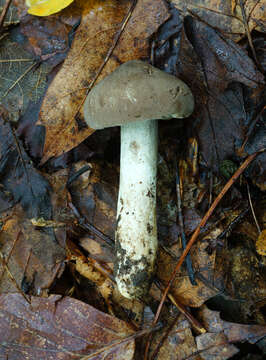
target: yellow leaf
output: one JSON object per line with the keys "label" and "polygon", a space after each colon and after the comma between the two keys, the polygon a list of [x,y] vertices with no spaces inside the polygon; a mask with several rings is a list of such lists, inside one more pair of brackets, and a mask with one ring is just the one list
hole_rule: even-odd
{"label": "yellow leaf", "polygon": [[30,14],[40,16],[46,16],[59,12],[73,2],[75,0],[26,0],[26,5],[29,7],[28,12]]}
{"label": "yellow leaf", "polygon": [[256,242],[256,249],[259,254],[263,256],[266,256],[266,229],[264,229],[260,234],[257,241]]}

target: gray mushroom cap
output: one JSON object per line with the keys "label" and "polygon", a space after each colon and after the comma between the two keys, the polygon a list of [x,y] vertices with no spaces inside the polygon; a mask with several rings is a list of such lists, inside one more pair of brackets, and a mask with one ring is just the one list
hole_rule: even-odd
{"label": "gray mushroom cap", "polygon": [[120,66],[112,73],[97,84],[88,95],[85,101],[84,108],[85,121],[87,122],[88,126],[94,129],[102,129],[102,128],[122,125],[131,122],[155,119],[161,119],[182,118],[187,117],[193,112],[194,106],[194,98],[189,88],[184,82],[172,75],[166,73],[144,62],[138,60],[134,60],[125,63]]}

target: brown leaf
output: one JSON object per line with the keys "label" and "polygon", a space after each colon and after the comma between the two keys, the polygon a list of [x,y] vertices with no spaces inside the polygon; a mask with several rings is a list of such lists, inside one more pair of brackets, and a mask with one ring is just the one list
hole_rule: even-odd
{"label": "brown leaf", "polygon": [[69,220],[69,216],[66,211],[66,190],[65,186],[67,179],[67,170],[61,170],[48,177],[53,190],[50,195],[50,198],[42,199],[42,208],[37,207],[37,210],[42,210],[45,214],[45,207],[49,208],[51,217],[51,211],[54,218],[43,219],[39,212],[39,217],[28,219],[25,213],[18,204],[12,210],[1,214],[1,220],[3,224],[0,234],[0,243],[1,251],[5,258],[5,262],[14,279],[14,282],[10,277],[3,261],[0,265],[0,292],[13,292],[21,288],[24,292],[32,294],[45,295],[56,278],[60,276],[64,268],[66,231],[65,224]]}
{"label": "brown leaf", "polygon": [[256,248],[257,252],[261,255],[266,256],[266,229],[264,229],[260,234],[256,242]]}
{"label": "brown leaf", "polygon": [[165,339],[165,331],[161,331],[156,334],[151,346],[152,354],[158,345],[161,344],[156,360],[180,360],[192,358],[192,359],[196,358],[192,355],[198,351],[196,346],[195,339],[192,333],[189,322],[181,315],[178,319],[178,323],[175,325],[173,327]]}
{"label": "brown leaf", "polygon": [[[91,1],[89,9],[84,13],[72,47],[64,64],[49,88],[46,95],[40,112],[39,123],[46,127],[46,138],[42,163],[52,156],[56,156],[71,149],[77,145],[92,133],[93,129],[88,129],[81,113],[80,109],[86,95],[86,91],[113,44],[115,37],[121,26],[122,20],[127,13],[132,3],[128,1],[120,1],[108,0],[103,3],[102,1]],[[129,60],[148,57],[149,51],[149,38],[168,17],[166,6],[162,0],[139,0],[135,9],[110,59],[100,75],[99,80],[111,72],[122,63]]]}
{"label": "brown leaf", "polygon": [[[216,229],[210,232],[205,238],[195,244],[192,249],[191,254],[192,261],[194,268],[201,276],[201,278],[196,278],[197,285],[192,286],[188,277],[186,268],[184,268],[174,281],[171,289],[171,293],[177,301],[185,305],[193,307],[197,307],[203,304],[207,300],[215,295],[219,290],[215,288],[215,284],[221,276],[221,274],[214,273],[215,257],[215,250],[210,256],[206,250],[210,239],[215,238],[220,234],[222,230]],[[169,280],[169,278],[176,264],[176,260],[164,252],[160,251],[157,262],[158,266],[157,274],[158,278],[166,284]],[[179,246],[170,248],[172,253],[176,254],[177,258],[181,255],[182,251]],[[206,282],[202,279],[206,279]]]}
{"label": "brown leaf", "polygon": [[220,333],[222,332],[226,335],[227,339],[230,343],[237,342],[242,342],[247,341],[253,344],[263,338],[266,334],[266,326],[256,325],[251,325],[241,324],[230,322],[225,321],[220,318],[220,312],[209,310],[205,305],[201,307],[198,318],[204,326],[208,331],[210,333]]}
{"label": "brown leaf", "polygon": [[219,93],[223,91],[231,81],[237,81],[251,87],[256,87],[260,84],[264,84],[264,77],[256,68],[253,62],[248,56],[246,52],[236,43],[219,32],[200,21],[196,20],[189,16],[185,20],[185,25],[186,33],[196,52],[203,66],[209,90]]}
{"label": "brown leaf", "polygon": [[53,230],[49,228],[41,231],[34,227],[30,220],[25,218],[24,212],[17,205],[13,211],[12,217],[8,214],[2,218],[3,226],[0,235],[1,252],[5,257],[5,261],[16,282],[17,287],[10,278],[3,263],[0,264],[0,272],[1,278],[0,289],[1,293],[18,291],[20,287],[24,292],[38,294],[44,293],[44,295],[59,274],[63,267],[64,255],[64,250],[56,241]]}
{"label": "brown leaf", "polygon": [[[234,158],[236,154],[236,149],[241,147],[246,137],[246,133],[253,120],[261,110],[263,92],[260,88],[263,83],[263,77],[245,50],[216,30],[191,17],[187,17],[185,21],[186,34],[194,49],[187,44],[188,40],[184,38],[181,54],[185,50],[184,56],[180,55],[184,62],[180,64],[180,71],[185,73],[189,79],[197,102],[195,116],[199,119],[196,130],[199,138],[199,145],[207,166],[217,172],[221,161]],[[265,155],[261,154],[255,161],[257,172],[261,175],[264,171],[262,163]],[[263,128],[259,139],[255,143],[263,146]],[[193,63],[184,61],[190,55],[194,59]],[[254,147],[248,151],[245,147],[247,153],[258,151]],[[257,88],[252,92],[244,86]],[[196,73],[193,79],[191,74]]]}
{"label": "brown leaf", "polygon": [[69,45],[69,34],[71,27],[61,22],[56,16],[50,17],[42,17],[27,15],[21,19],[20,30],[25,38],[25,47],[32,53],[34,57],[38,58],[43,61],[47,62],[54,67],[55,66],[65,59]]}
{"label": "brown leaf", "polygon": [[30,297],[31,304],[27,303],[21,295],[17,294],[6,294],[0,296],[0,355],[11,360],[22,359],[64,360],[77,359],[83,359],[98,360],[103,359],[128,360],[132,359],[134,352],[134,339],[124,340],[134,333],[126,323],[116,318],[103,313],[97,310],[91,306],[69,297],[62,298],[58,295],[51,295],[48,299],[44,298]]}
{"label": "brown leaf", "polygon": [[207,360],[225,360],[230,358],[234,355],[239,351],[235,346],[229,343],[227,337],[222,333],[208,333],[199,335],[196,339],[197,347],[199,352],[202,359]]}
{"label": "brown leaf", "polygon": [[[182,14],[187,15],[192,13],[196,15],[204,21],[214,27],[219,27],[219,29],[236,40],[241,38],[245,33],[245,28],[243,23],[243,19],[239,3],[235,6],[231,3],[236,3],[229,0],[224,1],[218,0],[193,0],[188,2],[180,0],[172,0],[178,10],[181,10]],[[264,15],[263,0],[258,1],[254,0],[248,0],[243,2],[250,32],[254,29],[260,30],[259,22],[263,20]]]}

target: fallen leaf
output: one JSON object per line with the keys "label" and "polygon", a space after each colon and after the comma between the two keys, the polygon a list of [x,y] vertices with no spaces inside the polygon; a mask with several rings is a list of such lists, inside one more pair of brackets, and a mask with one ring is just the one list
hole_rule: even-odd
{"label": "fallen leaf", "polygon": [[34,217],[44,217],[47,219],[51,218],[51,214],[52,210],[49,198],[51,189],[49,184],[39,171],[35,169],[33,164],[25,151],[22,143],[17,137],[15,132],[7,121],[5,122],[1,116],[0,118],[0,170],[1,182],[5,189],[5,191],[9,191],[12,195],[15,203],[19,202],[27,213],[29,218]]}
{"label": "fallen leaf", "polygon": [[216,94],[222,92],[230,82],[237,81],[251,87],[256,87],[264,83],[264,76],[258,71],[253,62],[248,56],[246,51],[243,50],[240,46],[230,39],[226,37],[221,33],[201,22],[189,16],[185,19],[185,27],[187,36],[193,47],[199,57],[203,67],[207,82],[208,89],[215,92]]}
{"label": "fallen leaf", "polygon": [[[53,17],[43,18],[27,15],[22,18],[20,24],[20,32],[23,36],[23,41],[22,46],[37,59],[50,65],[50,70],[64,60],[70,47],[71,38],[70,34],[75,24],[67,25],[62,19],[55,16]],[[17,41],[22,40],[19,37]]]}
{"label": "fallen leaf", "polygon": [[[185,267],[183,269],[175,279],[171,288],[171,293],[177,301],[185,305],[193,307],[198,307],[204,303],[204,302],[218,293],[219,289],[215,286],[216,282],[221,286],[220,281],[221,283],[222,274],[215,273],[214,268],[216,255],[214,250],[210,256],[206,249],[208,248],[210,239],[216,238],[220,234],[222,230],[218,228],[213,231],[210,231],[201,241],[196,243],[192,248],[191,252],[191,257],[194,269],[201,277],[196,276],[196,285],[192,285],[187,274],[187,271]],[[167,284],[178,259],[182,252],[182,247],[178,244],[169,248],[169,250],[177,257],[174,258],[164,251],[162,250],[158,253],[157,266],[158,266],[157,273],[158,278],[165,284]]]}
{"label": "fallen leaf", "polygon": [[26,0],[26,4],[29,8],[27,13],[38,16],[47,16],[56,13],[60,11],[72,3],[75,0]]}
{"label": "fallen leaf", "polygon": [[48,64],[44,63],[37,64],[37,60],[17,42],[11,40],[10,36],[6,36],[1,40],[0,55],[0,104],[5,107],[9,113],[9,119],[13,121],[17,121],[19,117],[26,109],[30,100],[35,103],[41,98],[46,88],[46,76],[51,68]]}
{"label": "fallen leaf", "polygon": [[177,322],[172,328],[169,333],[167,337],[165,337],[165,333],[167,332],[167,328],[157,333],[152,342],[151,351],[152,355],[159,344],[161,345],[159,348],[158,354],[155,360],[183,360],[191,358],[194,358],[193,354],[197,352],[197,348],[194,336],[193,336],[189,322],[185,319],[183,315],[180,315],[177,320]]}
{"label": "fallen leaf", "polygon": [[10,211],[1,215],[1,220],[3,225],[0,232],[0,237],[1,253],[5,260],[0,262],[0,289],[1,293],[10,292],[17,292],[19,288],[26,293],[41,295],[46,295],[50,287],[61,274],[64,268],[65,252],[63,247],[59,245],[55,236],[54,229],[48,228],[40,230],[34,226],[28,218],[27,220],[22,210],[18,205]]}
{"label": "fallen leaf", "polygon": [[[213,1],[205,0],[193,0],[189,2],[185,2],[181,0],[174,0],[172,1],[178,10],[184,15],[191,15],[191,13],[201,19],[206,23],[216,28],[218,24],[219,29],[228,36],[233,38],[234,40],[238,40],[245,35],[246,31],[244,25],[243,16],[239,2],[234,7],[231,0],[211,0]],[[260,26],[260,21],[262,22],[265,15],[263,0],[255,1],[257,0],[248,0],[242,3],[243,5],[250,32],[255,29],[259,31],[263,31],[263,26]]]}
{"label": "fallen leaf", "polygon": [[[83,13],[82,20],[74,40],[73,45],[61,69],[48,89],[40,112],[39,123],[45,126],[46,132],[46,137],[42,162],[46,161],[52,156],[57,156],[71,149],[76,146],[94,131],[88,128],[80,111],[81,106],[85,98],[88,87],[93,80],[114,42],[115,37],[120,29],[124,18],[132,4],[130,1],[118,2],[113,0],[101,1],[96,0],[88,2],[88,8]],[[111,57],[98,78],[99,81],[122,63],[134,59],[145,58],[149,57],[149,38],[168,17],[167,8],[162,0],[139,0],[125,29]]]}
{"label": "fallen leaf", "polygon": [[246,341],[254,344],[261,339],[266,335],[266,326],[260,325],[249,325],[230,322],[225,321],[221,319],[219,312],[208,309],[206,305],[203,305],[198,313],[198,318],[209,333],[223,333],[226,335],[228,342],[233,343]]}
{"label": "fallen leaf", "polygon": [[239,351],[234,345],[230,344],[226,336],[222,333],[208,333],[199,335],[196,339],[197,346],[201,359],[208,360],[226,360],[230,358],[234,355],[238,353]]}
{"label": "fallen leaf", "polygon": [[0,297],[0,355],[11,360],[19,359],[68,360],[72,359],[95,360],[105,359],[124,360],[129,360],[133,358],[134,352],[134,340],[132,339],[133,331],[125,322],[101,312],[91,306],[69,297],[61,298],[61,295],[50,295],[49,298],[30,297],[30,304],[19,294],[2,294]]}
{"label": "fallen leaf", "polygon": [[[244,86],[255,88],[257,92],[253,101],[255,107],[250,107],[253,113],[259,111],[263,94],[262,87],[264,81],[263,77],[247,54],[240,46],[217,31],[203,23],[188,16],[185,20],[185,26],[186,34],[194,49],[198,58],[197,70],[196,73],[201,72],[205,81],[203,82],[199,76],[191,81],[198,106],[196,106],[197,115],[200,120],[196,126],[199,139],[199,144],[204,161],[208,167],[218,172],[221,161],[235,157],[237,148],[240,148],[245,139],[247,129],[252,120],[252,116],[249,110],[244,107],[248,100],[246,96],[248,89]],[[264,155],[262,154],[253,163],[259,164]],[[248,98],[252,99],[252,92]]]}
{"label": "fallen leaf", "polygon": [[[7,29],[9,25],[17,25],[19,22],[19,20],[17,8],[16,4],[13,3],[16,1],[11,1],[11,4],[10,4],[6,15],[4,21],[3,26],[3,30]],[[3,10],[4,5],[6,5],[6,0],[0,0],[0,15],[2,12],[2,8]]]}
{"label": "fallen leaf", "polygon": [[256,248],[257,252],[261,255],[266,256],[266,229],[264,229],[260,234],[257,240],[256,244]]}

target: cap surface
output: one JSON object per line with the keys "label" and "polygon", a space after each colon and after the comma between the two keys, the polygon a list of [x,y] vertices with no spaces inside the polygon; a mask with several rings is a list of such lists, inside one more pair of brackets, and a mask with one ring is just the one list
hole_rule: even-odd
{"label": "cap surface", "polygon": [[123,64],[92,88],[85,101],[84,108],[85,121],[87,122],[88,126],[94,129],[98,129],[120,125],[135,121],[141,121],[155,119],[159,119],[182,118],[187,117],[193,112],[194,106],[194,98],[189,88],[184,82],[172,75],[166,73],[144,62],[137,60],[133,60]]}

